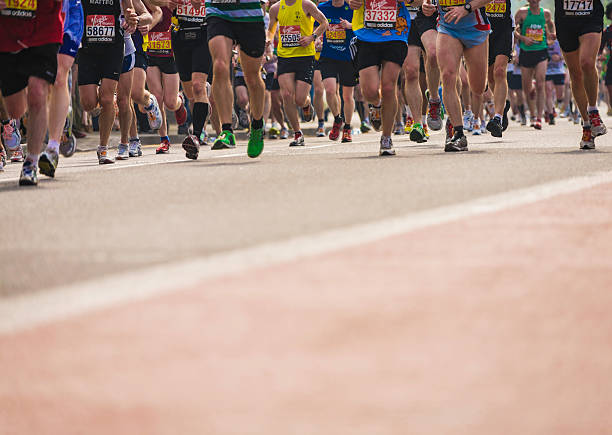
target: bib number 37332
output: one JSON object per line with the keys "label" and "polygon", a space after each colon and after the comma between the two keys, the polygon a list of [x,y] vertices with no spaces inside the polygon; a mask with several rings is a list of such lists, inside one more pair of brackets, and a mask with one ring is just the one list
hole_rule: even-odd
{"label": "bib number 37332", "polygon": [[375,29],[386,29],[393,28],[397,19],[397,0],[365,0],[364,21],[364,27]]}

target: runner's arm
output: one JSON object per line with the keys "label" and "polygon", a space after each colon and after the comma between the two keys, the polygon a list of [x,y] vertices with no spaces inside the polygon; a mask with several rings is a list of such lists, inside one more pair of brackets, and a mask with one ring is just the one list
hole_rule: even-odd
{"label": "runner's arm", "polygon": [[324,34],[328,28],[329,24],[327,19],[325,16],[317,7],[313,2],[309,0],[305,0],[303,3],[303,8],[306,13],[310,15],[315,19],[318,24],[317,28],[314,31],[312,37],[312,43],[317,38]]}
{"label": "runner's arm", "polygon": [[546,9],[544,9],[546,24],[547,39],[554,41],[556,38],[556,31],[555,27],[550,10]]}
{"label": "runner's arm", "polygon": [[355,10],[360,9],[363,5],[363,0],[349,0],[349,5],[351,9]]}
{"label": "runner's arm", "polygon": [[274,39],[276,28],[277,23],[278,11],[280,7],[280,2],[277,2],[270,8],[269,13],[269,21],[267,35],[267,44],[271,44]]}
{"label": "runner's arm", "polygon": [[445,22],[450,23],[454,23],[456,24],[470,13],[472,13],[476,10],[479,9],[492,1],[490,0],[473,0],[470,2],[471,8],[471,12],[470,12],[463,6],[458,6],[450,7],[448,12],[444,16]]}
{"label": "runner's arm", "polygon": [[133,33],[136,29],[138,25],[138,16],[134,9],[132,0],[121,0],[121,5],[123,9],[125,18],[125,29],[129,34]]}
{"label": "runner's arm", "polygon": [[515,39],[520,42],[522,42],[529,46],[534,44],[533,39],[522,35],[521,33],[522,25],[524,21],[525,10],[519,9],[515,16]]}
{"label": "runner's arm", "polygon": [[153,17],[151,13],[147,9],[144,4],[142,0],[132,0],[134,7],[135,11],[138,15],[138,27],[145,26],[151,25],[153,21]]}

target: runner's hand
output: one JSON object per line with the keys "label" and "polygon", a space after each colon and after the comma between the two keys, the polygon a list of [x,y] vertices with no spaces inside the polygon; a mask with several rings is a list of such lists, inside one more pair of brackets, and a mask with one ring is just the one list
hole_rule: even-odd
{"label": "runner's hand", "polygon": [[351,27],[351,23],[344,19],[342,19],[341,18],[340,23],[344,29],[350,29]]}
{"label": "runner's hand", "polygon": [[422,11],[425,16],[432,16],[435,12],[437,8],[437,7],[431,3],[431,0],[425,0],[422,5]]}
{"label": "runner's hand", "polygon": [[322,50],[323,42],[323,38],[321,37],[322,38],[317,38],[315,42],[315,49],[317,52],[321,52]]}
{"label": "runner's hand", "polygon": [[445,14],[444,18],[445,22],[457,24],[460,20],[467,16],[469,12],[462,6],[456,6],[454,7],[449,7],[449,10]]}
{"label": "runner's hand", "polygon": [[139,25],[137,30],[143,35],[147,35],[150,30],[150,25],[146,24],[148,25]]}
{"label": "runner's hand", "polygon": [[315,36],[313,35],[309,35],[311,36],[303,36],[300,38],[300,42],[299,42],[302,47],[305,47],[311,44],[315,40]]}
{"label": "runner's hand", "polygon": [[134,33],[138,25],[138,16],[134,11],[133,9],[129,8],[127,8],[125,12],[125,22],[124,29],[126,32],[131,34]]}
{"label": "runner's hand", "polygon": [[363,0],[349,0],[349,5],[351,9],[355,10],[361,8],[363,4]]}
{"label": "runner's hand", "polygon": [[548,38],[551,42],[552,41],[556,40],[556,33],[547,33],[547,40]]}
{"label": "runner's hand", "polygon": [[526,36],[522,39],[522,41],[525,45],[530,46],[534,45],[536,42],[534,39]]}

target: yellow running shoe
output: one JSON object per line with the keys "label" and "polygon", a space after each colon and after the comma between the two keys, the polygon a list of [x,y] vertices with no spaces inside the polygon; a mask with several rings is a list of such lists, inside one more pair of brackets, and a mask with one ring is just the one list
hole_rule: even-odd
{"label": "yellow running shoe", "polygon": [[422,124],[423,130],[424,132],[426,137],[429,138],[430,136],[429,130],[427,124]]}
{"label": "yellow running shoe", "polygon": [[408,134],[412,131],[412,126],[413,128],[414,121],[412,117],[408,116],[406,119],[406,123],[404,127],[404,131],[407,135]]}

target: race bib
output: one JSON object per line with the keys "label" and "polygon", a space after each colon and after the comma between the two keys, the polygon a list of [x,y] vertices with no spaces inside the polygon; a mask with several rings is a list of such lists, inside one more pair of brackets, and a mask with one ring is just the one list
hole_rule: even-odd
{"label": "race bib", "polygon": [[115,17],[112,15],[88,15],[86,19],[86,31],[85,35],[88,42],[95,43],[100,43],[115,42]]}
{"label": "race bib", "polygon": [[182,4],[177,6],[176,13],[177,16],[181,21],[202,23],[206,15],[206,10],[204,4],[199,8],[194,8],[192,4],[184,5]]}
{"label": "race bib", "polygon": [[586,15],[590,14],[593,10],[593,0],[564,0],[563,2],[564,10],[574,15]]}
{"label": "race bib", "polygon": [[542,42],[543,40],[543,28],[539,27],[540,28],[527,28],[525,37],[526,36],[533,39],[534,41],[538,42]]}
{"label": "race bib", "polygon": [[466,0],[439,0],[439,5],[443,8],[451,7],[456,6],[462,6],[466,4]]}
{"label": "race bib", "polygon": [[327,31],[326,32],[326,39],[329,44],[343,44],[346,38],[346,31],[341,24],[332,24],[330,23]]}
{"label": "race bib", "polygon": [[280,26],[280,39],[282,47],[288,48],[292,47],[296,47],[300,46],[301,30],[299,25],[293,25],[289,26]]}
{"label": "race bib", "polygon": [[168,30],[168,32],[149,32],[149,38],[148,51],[153,55],[170,55],[172,48],[171,34]]}
{"label": "race bib", "polygon": [[37,0],[6,0],[6,8],[0,11],[2,16],[7,16],[11,17],[18,18],[30,19],[36,17],[37,4]]}
{"label": "race bib", "polygon": [[385,29],[394,28],[397,20],[397,0],[365,0],[364,23],[364,27],[368,28]]}
{"label": "race bib", "polygon": [[487,14],[505,14],[506,12],[506,1],[504,0],[494,0],[492,1],[486,5],[485,10]]}

